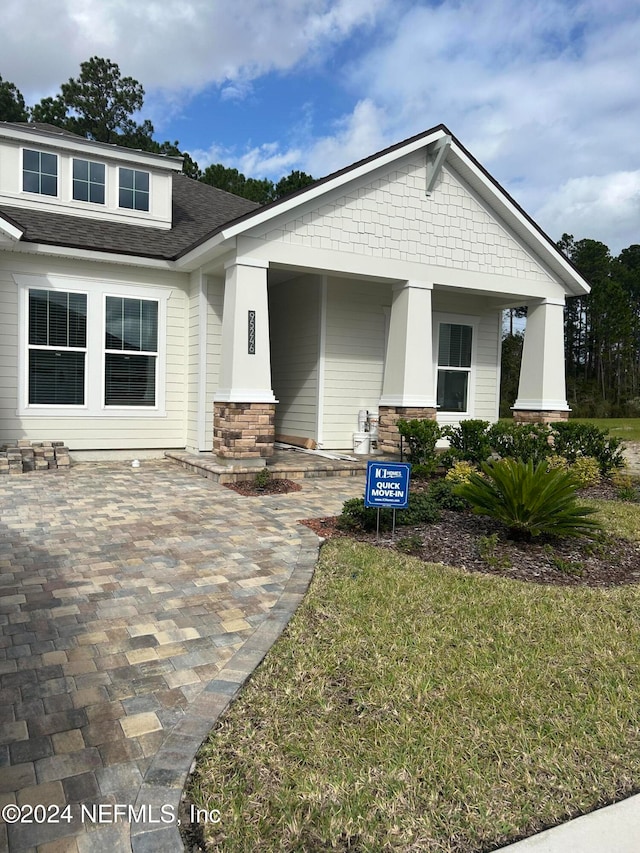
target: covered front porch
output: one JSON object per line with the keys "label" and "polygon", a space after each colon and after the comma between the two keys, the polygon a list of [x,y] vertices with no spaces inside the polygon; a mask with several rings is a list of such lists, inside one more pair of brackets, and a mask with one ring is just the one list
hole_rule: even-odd
{"label": "covered front porch", "polygon": [[498,419],[501,322],[503,309],[526,303],[529,309],[518,397],[514,402],[514,415],[518,420],[545,421],[568,418],[563,367],[563,296],[558,288],[532,298],[513,282],[486,276],[436,271],[427,279],[398,280],[338,270],[293,267],[239,257],[226,263],[222,291],[219,381],[214,393],[213,452],[222,459],[265,460],[273,456],[275,440],[326,450],[350,450],[361,410],[379,413],[379,447],[385,453],[398,453],[399,443],[396,423],[399,418],[433,418],[442,423],[456,423],[467,418]]}

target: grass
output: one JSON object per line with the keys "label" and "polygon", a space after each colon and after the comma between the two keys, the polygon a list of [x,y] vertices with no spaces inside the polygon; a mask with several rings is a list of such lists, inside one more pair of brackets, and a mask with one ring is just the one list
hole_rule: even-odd
{"label": "grass", "polygon": [[189,794],[198,807],[221,809],[222,824],[206,827],[208,851],[358,851],[364,853],[387,851],[485,851],[634,792],[640,783],[640,673],[639,586],[603,590],[539,586],[463,572],[343,539],[326,543],[311,589],[286,632],[203,747]]}
{"label": "grass", "polygon": [[620,438],[627,441],[640,441],[640,418],[570,418],[574,422],[591,424],[604,430],[608,430],[612,436]]}
{"label": "grass", "polygon": [[606,500],[588,500],[584,503],[597,507],[598,512],[596,516],[606,532],[611,535],[633,541],[640,541],[640,504]]}

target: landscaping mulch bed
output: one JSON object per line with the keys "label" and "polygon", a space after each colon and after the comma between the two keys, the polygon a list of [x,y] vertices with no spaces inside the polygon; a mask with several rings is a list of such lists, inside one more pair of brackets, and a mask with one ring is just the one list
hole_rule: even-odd
{"label": "landscaping mulch bed", "polygon": [[233,483],[225,483],[225,487],[230,489],[244,496],[263,496],[271,494],[286,494],[290,492],[300,491],[302,487],[296,482],[286,479],[277,479],[273,478],[268,481],[266,485],[262,488],[257,487],[254,480],[246,480]]}
{"label": "landscaping mulch bed", "polygon": [[[440,522],[396,528],[395,540],[386,530],[377,541],[375,532],[344,532],[337,527],[338,517],[309,519],[302,521],[320,537],[347,536],[382,547],[397,549],[431,563],[441,563],[470,571],[494,574],[528,582],[566,586],[608,587],[640,582],[640,543],[609,536],[593,542],[585,538],[563,539],[540,537],[529,542],[513,541],[508,539],[503,525],[492,519],[467,512],[454,512],[442,510]],[[606,483],[580,492],[584,498],[605,499],[616,498],[615,488]]]}

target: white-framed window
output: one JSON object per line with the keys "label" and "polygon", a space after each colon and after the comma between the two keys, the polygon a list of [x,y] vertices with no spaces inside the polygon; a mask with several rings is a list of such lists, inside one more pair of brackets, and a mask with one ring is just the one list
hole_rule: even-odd
{"label": "white-framed window", "polygon": [[438,318],[435,344],[437,357],[436,398],[438,413],[449,414],[456,416],[471,414],[473,408],[475,369],[475,355],[477,324],[472,318],[466,318],[451,315]]}
{"label": "white-framed window", "polygon": [[28,290],[28,401],[30,405],[54,405],[83,406],[85,402],[85,382],[87,299],[86,294],[33,288]]}
{"label": "white-framed window", "polygon": [[57,197],[58,193],[58,158],[56,154],[30,149],[23,149],[23,191],[25,192]]}
{"label": "white-framed window", "polygon": [[105,337],[104,406],[156,406],[156,382],[158,350],[158,301],[150,299],[136,299],[107,295],[105,305]]}
{"label": "white-framed window", "polygon": [[149,172],[126,168],[119,168],[119,207],[129,209],[140,211],[149,211],[150,187],[150,177]]}
{"label": "white-framed window", "polygon": [[49,417],[106,416],[165,416],[166,337],[165,332],[167,307],[170,291],[152,287],[95,281],[84,282],[64,277],[50,276],[15,275],[20,293],[20,344],[19,379],[21,391],[18,414]]}
{"label": "white-framed window", "polygon": [[72,196],[74,200],[99,204],[105,204],[106,169],[104,164],[92,161],[73,158]]}

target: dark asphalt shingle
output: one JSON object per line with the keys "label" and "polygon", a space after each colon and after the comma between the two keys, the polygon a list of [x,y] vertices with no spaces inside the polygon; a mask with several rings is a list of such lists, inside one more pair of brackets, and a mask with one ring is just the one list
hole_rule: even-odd
{"label": "dark asphalt shingle", "polygon": [[164,229],[98,220],[51,212],[0,205],[0,215],[25,232],[21,241],[35,243],[169,260],[174,260],[215,232],[226,223],[261,208],[256,203],[178,174],[173,174],[172,229]]}

